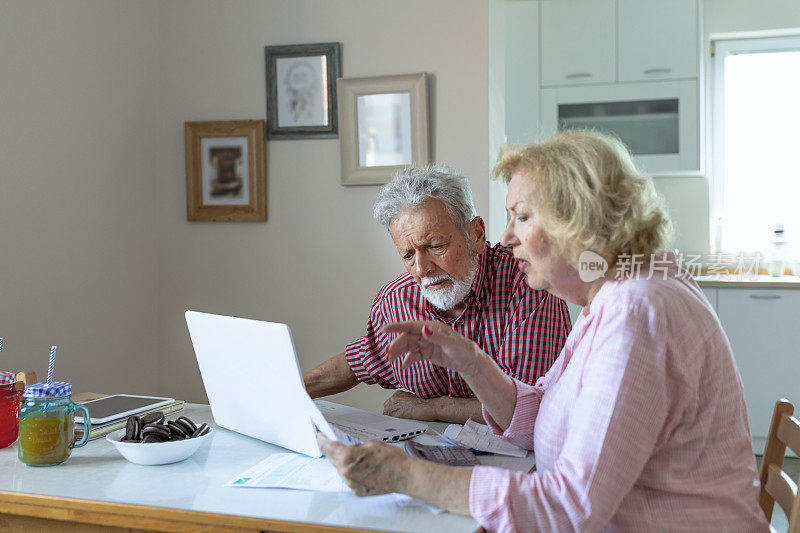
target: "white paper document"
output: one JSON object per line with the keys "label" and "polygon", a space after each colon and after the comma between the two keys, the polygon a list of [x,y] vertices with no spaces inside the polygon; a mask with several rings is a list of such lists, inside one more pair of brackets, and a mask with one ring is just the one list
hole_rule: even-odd
{"label": "white paper document", "polygon": [[480,424],[470,419],[462,426],[455,424],[449,425],[445,430],[444,435],[448,438],[457,442],[466,447],[482,451],[517,457],[526,457],[528,451],[518,447],[501,438],[500,436],[493,434],[490,428],[486,425]]}
{"label": "white paper document", "polygon": [[[352,492],[339,475],[334,466],[326,458],[315,458],[293,453],[278,453],[270,456],[244,472],[224,485],[228,487],[273,488],[320,491],[325,492]],[[444,509],[402,494],[393,493],[359,500],[369,507],[380,500],[390,501],[398,507],[417,507],[425,509],[434,514],[443,513]]]}
{"label": "white paper document", "polygon": [[244,472],[229,482],[224,486],[239,487],[278,488],[332,492],[350,492],[349,488],[339,475],[336,469],[327,459],[310,457],[293,453],[277,453],[270,456]]}

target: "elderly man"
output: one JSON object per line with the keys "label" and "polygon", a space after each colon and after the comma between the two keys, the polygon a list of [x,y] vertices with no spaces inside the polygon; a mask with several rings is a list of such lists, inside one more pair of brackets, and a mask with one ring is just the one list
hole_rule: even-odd
{"label": "elderly man", "polygon": [[313,398],[345,391],[362,382],[411,391],[398,391],[384,404],[384,413],[399,417],[463,423],[469,418],[483,422],[480,404],[459,374],[426,361],[417,363],[406,369],[387,360],[386,351],[392,339],[381,331],[382,325],[402,320],[439,320],[470,339],[491,356],[506,374],[530,384],[547,371],[560,352],[571,326],[566,303],[545,291],[529,289],[522,272],[510,252],[499,245],[492,247],[487,243],[484,222],[476,215],[467,179],[444,166],[410,167],[398,172],[392,181],[381,189],[374,208],[375,219],[389,230],[407,272],[381,288],[372,304],[365,335],[347,345],[344,351],[321,364],[304,375],[305,386]]}

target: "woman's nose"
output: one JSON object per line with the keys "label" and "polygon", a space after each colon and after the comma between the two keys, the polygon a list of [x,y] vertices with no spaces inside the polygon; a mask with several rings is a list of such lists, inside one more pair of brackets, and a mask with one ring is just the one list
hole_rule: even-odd
{"label": "woman's nose", "polygon": [[516,243],[516,239],[514,235],[513,228],[513,221],[509,221],[501,236],[500,242],[503,246],[508,247],[513,247]]}

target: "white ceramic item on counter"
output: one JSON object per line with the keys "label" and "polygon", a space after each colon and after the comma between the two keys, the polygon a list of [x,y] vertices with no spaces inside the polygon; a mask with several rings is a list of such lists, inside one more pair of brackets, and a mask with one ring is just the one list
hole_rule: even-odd
{"label": "white ceramic item on counter", "polygon": [[143,465],[157,465],[173,463],[186,459],[195,453],[203,443],[207,441],[213,433],[213,429],[209,427],[209,431],[205,435],[198,437],[159,443],[141,443],[123,442],[119,440],[125,437],[126,430],[122,429],[106,435],[106,440],[113,444],[124,458],[133,463]]}

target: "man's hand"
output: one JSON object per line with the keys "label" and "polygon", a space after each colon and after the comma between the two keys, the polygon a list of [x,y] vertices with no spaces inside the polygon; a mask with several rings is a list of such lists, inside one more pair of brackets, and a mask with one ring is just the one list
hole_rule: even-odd
{"label": "man's hand", "polygon": [[394,393],[384,404],[384,414],[400,418],[414,419],[424,421],[442,421],[452,423],[464,424],[470,418],[476,422],[483,423],[482,409],[479,401],[475,398],[456,398],[446,396],[428,399],[422,399],[411,393],[400,390]]}
{"label": "man's hand", "polygon": [[384,402],[383,414],[400,418],[413,419],[425,421],[431,421],[438,420],[435,405],[438,398],[428,399],[422,399],[411,393],[402,390],[398,390],[389,398]]}

